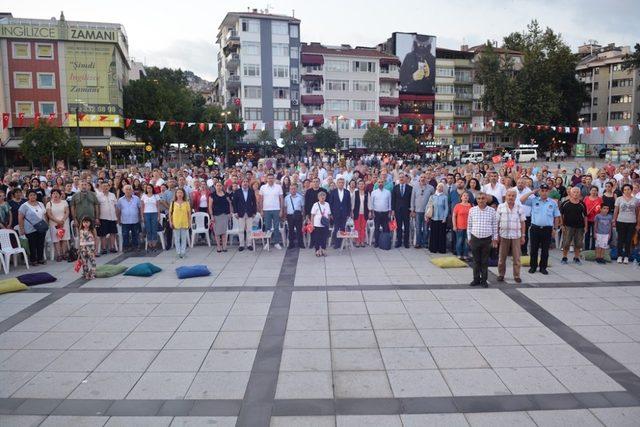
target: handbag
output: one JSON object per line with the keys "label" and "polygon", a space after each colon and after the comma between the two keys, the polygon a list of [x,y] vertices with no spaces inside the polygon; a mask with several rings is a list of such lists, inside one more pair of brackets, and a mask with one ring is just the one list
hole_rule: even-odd
{"label": "handbag", "polygon": [[395,219],[391,219],[393,220],[390,220],[388,226],[390,231],[392,232],[397,230],[397,223]]}
{"label": "handbag", "polygon": [[425,214],[426,218],[431,219],[433,216],[433,200],[431,196],[428,202]]}
{"label": "handbag", "polygon": [[327,227],[327,229],[330,225],[330,223],[329,218],[323,216],[323,214],[322,207],[321,209],[319,202],[318,205],[320,212],[321,215],[320,222],[323,227]]}
{"label": "handbag", "polygon": [[36,231],[37,232],[41,233],[45,233],[49,231],[49,227],[48,223],[44,220],[40,220],[37,222],[35,224],[25,217],[25,220],[31,224]]}

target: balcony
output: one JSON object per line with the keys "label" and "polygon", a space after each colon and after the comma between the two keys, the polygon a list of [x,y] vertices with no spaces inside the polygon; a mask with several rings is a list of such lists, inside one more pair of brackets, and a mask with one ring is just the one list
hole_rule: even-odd
{"label": "balcony", "polygon": [[304,126],[308,126],[311,121],[313,126],[318,126],[323,124],[324,122],[324,118],[322,114],[302,114],[301,117],[302,123],[303,121]]}
{"label": "balcony", "polygon": [[389,106],[394,107],[392,106],[397,106],[401,103],[400,102],[399,98],[395,97],[385,97],[381,96],[379,99],[379,105],[382,106]]}
{"label": "balcony", "polygon": [[301,97],[301,101],[303,105],[323,105],[324,103],[324,99],[322,95],[302,95]]}
{"label": "balcony", "polygon": [[239,36],[235,30],[232,30],[227,32],[225,39],[227,43],[232,42],[238,42],[238,44],[240,40]]}
{"label": "balcony", "polygon": [[314,54],[302,53],[301,57],[301,61],[302,66],[322,66],[324,63],[324,57],[321,55]]}
{"label": "balcony", "polygon": [[455,83],[468,84],[473,84],[473,78],[469,75],[464,75],[456,74],[454,79]]}
{"label": "balcony", "polygon": [[240,55],[236,53],[232,53],[226,56],[226,68],[229,70],[236,70],[238,67],[240,63]]}
{"label": "balcony", "polygon": [[473,94],[469,92],[456,92],[455,95],[455,99],[458,100],[472,100],[473,98]]}
{"label": "balcony", "polygon": [[454,112],[454,116],[459,117],[470,117],[471,115],[471,110],[469,109],[455,109]]}
{"label": "balcony", "polygon": [[399,77],[397,73],[396,74],[395,76],[390,74],[391,75],[381,75],[379,78],[380,83],[399,83]]}
{"label": "balcony", "polygon": [[234,88],[238,88],[240,87],[241,79],[239,75],[229,75],[226,80],[226,84],[229,89]]}
{"label": "balcony", "polygon": [[384,123],[395,124],[399,122],[399,117],[397,116],[388,116],[380,115],[379,117],[379,121],[380,123]]}

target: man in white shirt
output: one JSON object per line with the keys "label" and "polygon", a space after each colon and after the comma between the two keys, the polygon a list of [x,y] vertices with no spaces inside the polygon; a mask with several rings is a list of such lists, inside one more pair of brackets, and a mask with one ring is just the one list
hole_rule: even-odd
{"label": "man in white shirt", "polygon": [[[109,247],[110,252],[114,253],[117,252],[115,244],[115,240],[117,233],[117,225],[116,206],[117,200],[115,195],[108,190],[110,186],[108,182],[102,182],[100,189],[101,191],[95,193],[100,207],[99,215],[100,225],[98,226],[96,231],[98,236],[101,240],[101,254],[107,254],[107,247]],[[109,243],[107,246],[107,239]]]}
{"label": "man in white shirt", "polygon": [[381,226],[384,232],[389,232],[389,217],[391,210],[391,192],[384,188],[385,182],[384,178],[379,177],[374,190],[372,191],[369,199],[370,203],[369,209],[374,212],[374,224],[375,228],[374,233],[374,240],[375,238],[374,246],[377,247]]}
{"label": "man in white shirt", "polygon": [[271,172],[267,176],[267,184],[264,184],[260,189],[260,194],[262,198],[262,210],[261,215],[263,219],[263,223],[265,230],[272,230],[273,232],[271,238],[275,248],[279,250],[283,248],[280,244],[280,233],[279,229],[280,219],[283,215],[283,191],[281,186],[275,183],[275,177]]}
{"label": "man in white shirt", "polygon": [[482,191],[486,194],[492,196],[496,198],[499,204],[503,202],[506,191],[506,187],[502,183],[498,182],[498,173],[492,170],[489,174],[489,182],[483,186]]}
{"label": "man in white shirt", "polygon": [[515,187],[506,191],[505,202],[499,205],[496,212],[498,229],[499,241],[498,282],[503,282],[506,270],[506,259],[510,251],[513,259],[513,272],[515,283],[521,283],[520,274],[520,258],[521,246],[524,245],[525,217],[522,205],[516,202],[516,196],[518,192]]}
{"label": "man in white shirt", "polygon": [[526,256],[528,253],[528,239],[529,228],[531,224],[531,207],[523,204],[520,199],[523,195],[531,193],[531,189],[528,185],[529,178],[522,177],[518,179],[515,189],[516,191],[516,199],[515,203],[523,208],[522,210],[525,216],[525,221],[524,242],[521,246],[521,254]]}

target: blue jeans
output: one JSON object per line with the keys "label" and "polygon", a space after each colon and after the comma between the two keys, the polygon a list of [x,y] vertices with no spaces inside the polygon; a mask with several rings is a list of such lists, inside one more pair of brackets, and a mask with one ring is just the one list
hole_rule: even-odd
{"label": "blue jeans", "polygon": [[174,229],[173,232],[174,242],[177,255],[184,255],[186,252],[187,244],[189,240],[189,229],[185,228],[180,228],[178,229]]}
{"label": "blue jeans", "polygon": [[131,234],[131,246],[137,249],[139,243],[140,223],[130,224],[125,224],[121,224],[123,237],[123,248],[130,248],[130,232]]}
{"label": "blue jeans", "polygon": [[266,211],[265,209],[264,214],[263,223],[263,227],[265,231],[272,230],[271,243],[275,245],[276,244],[280,243],[280,233],[279,229],[280,219],[280,210],[274,210]]}
{"label": "blue jeans", "polygon": [[429,228],[426,223],[424,219],[424,212],[416,212],[416,244],[425,248],[428,244],[428,240]]}
{"label": "blue jeans", "polygon": [[157,236],[158,226],[158,213],[144,213],[145,229],[147,242],[154,242],[158,240],[158,234]]}
{"label": "blue jeans", "polygon": [[468,257],[467,230],[458,230],[454,233],[456,233],[456,255],[460,257]]}

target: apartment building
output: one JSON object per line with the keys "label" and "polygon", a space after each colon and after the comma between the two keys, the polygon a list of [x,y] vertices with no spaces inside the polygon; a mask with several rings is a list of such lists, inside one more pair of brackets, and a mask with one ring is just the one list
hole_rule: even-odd
{"label": "apartment building", "polygon": [[596,131],[586,132],[580,136],[581,142],[598,148],[608,145],[632,144],[638,146],[640,142],[640,132],[637,126],[640,121],[640,69],[622,70],[623,57],[630,52],[630,48],[626,46],[587,44],[579,47],[578,54],[581,58],[576,68],[577,77],[586,87],[590,99],[584,103],[580,112],[580,121],[584,128],[605,127],[605,132]]}
{"label": "apartment building", "polygon": [[219,45],[218,62],[218,82],[219,100],[223,107],[229,109],[240,108],[240,114],[249,130],[246,139],[254,139],[263,126],[277,137],[288,121],[296,121],[300,119],[300,84],[300,20],[290,16],[270,14],[266,11],[253,9],[246,12],[228,12],[219,27],[217,41]]}
{"label": "apartment building", "polygon": [[373,121],[383,125],[397,124],[399,119],[399,92],[398,87],[400,62],[397,57],[374,48],[358,47],[353,48],[349,45],[333,46],[326,46],[319,43],[303,43],[301,49],[301,102],[302,106],[301,119],[306,126],[319,126],[326,122],[339,133],[343,149],[356,149],[365,148],[362,141],[368,122]]}

